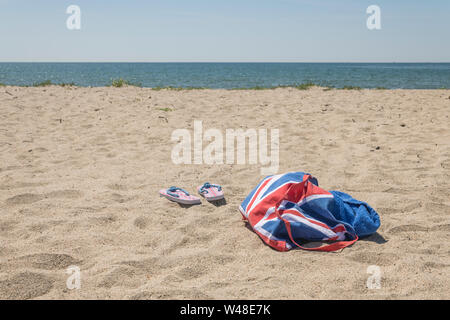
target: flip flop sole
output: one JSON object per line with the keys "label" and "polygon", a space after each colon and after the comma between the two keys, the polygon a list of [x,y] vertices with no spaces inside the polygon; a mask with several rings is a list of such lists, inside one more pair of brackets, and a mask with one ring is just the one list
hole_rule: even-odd
{"label": "flip flop sole", "polygon": [[[204,197],[207,201],[215,201],[220,200],[224,198],[224,193],[221,191],[216,190],[218,189],[214,189],[214,192],[202,193],[200,192],[201,186],[197,188],[197,190],[200,195]],[[210,197],[209,194],[212,194]]]}
{"label": "flip flop sole", "polygon": [[166,193],[162,192],[160,192],[160,196],[163,197],[167,198],[168,200],[182,204],[188,204],[186,205],[196,204],[200,204],[201,202],[201,200],[199,198],[187,199],[180,198],[171,196]]}
{"label": "flip flop sole", "polygon": [[223,193],[222,195],[213,196],[209,197],[203,197],[208,201],[215,201],[220,200],[224,198],[224,197]]}

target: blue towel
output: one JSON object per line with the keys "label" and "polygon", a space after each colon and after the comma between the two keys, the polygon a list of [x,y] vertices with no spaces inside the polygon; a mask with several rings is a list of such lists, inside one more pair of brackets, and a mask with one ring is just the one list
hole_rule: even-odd
{"label": "blue towel", "polygon": [[380,227],[380,220],[376,211],[366,203],[355,199],[346,193],[338,191],[328,191],[334,196],[335,206],[332,213],[337,220],[343,221],[353,226],[354,229],[358,237],[363,237],[374,233]]}

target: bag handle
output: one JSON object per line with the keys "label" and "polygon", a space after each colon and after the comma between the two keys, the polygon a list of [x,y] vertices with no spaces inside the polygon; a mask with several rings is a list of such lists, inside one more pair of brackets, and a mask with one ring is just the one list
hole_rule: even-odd
{"label": "bag handle", "polygon": [[302,193],[304,194],[310,176],[306,176],[302,182],[297,184],[292,185],[286,193],[284,197],[276,204],[275,208],[275,212],[279,219],[284,222],[290,239],[296,246],[304,250],[315,251],[324,251],[328,252],[335,251],[342,249],[351,245],[358,240],[358,237],[355,233],[355,239],[347,241],[338,241],[331,244],[319,247],[314,248],[310,248],[304,247],[300,245],[293,239],[290,222],[283,218],[280,213],[278,208],[283,200],[289,200],[288,195],[293,196],[298,202],[300,194]]}

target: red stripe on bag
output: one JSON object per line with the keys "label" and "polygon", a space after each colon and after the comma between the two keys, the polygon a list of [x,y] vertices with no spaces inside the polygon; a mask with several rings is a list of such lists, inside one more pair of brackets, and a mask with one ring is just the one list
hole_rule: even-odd
{"label": "red stripe on bag", "polygon": [[[290,222],[283,218],[280,213],[278,209],[280,205],[283,200],[289,200],[289,196],[294,196],[294,198],[301,198],[300,194],[306,187],[310,176],[306,176],[308,177],[301,183],[292,186],[288,191],[283,199],[276,204],[275,208],[275,212],[278,218],[284,222],[290,239],[296,246],[304,250],[315,251],[324,251],[328,252],[335,251],[342,249],[351,245],[357,241],[358,237],[355,233],[354,238],[356,239],[347,241],[341,241],[335,242],[331,244],[319,247],[308,248],[300,245],[293,239]],[[339,226],[335,229],[340,229]]]}

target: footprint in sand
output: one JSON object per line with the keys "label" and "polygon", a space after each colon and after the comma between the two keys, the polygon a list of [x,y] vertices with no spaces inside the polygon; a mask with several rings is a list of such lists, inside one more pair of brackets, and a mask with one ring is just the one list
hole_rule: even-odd
{"label": "footprint in sand", "polygon": [[144,274],[152,277],[156,275],[160,274],[161,270],[165,270],[170,269],[175,267],[177,265],[166,262],[162,263],[159,258],[149,257],[151,258],[145,258],[141,260],[132,260],[120,262],[119,264],[128,268],[132,268],[136,274]]}
{"label": "footprint in sand", "polygon": [[396,234],[404,232],[426,231],[428,231],[428,229],[429,228],[418,225],[400,225],[402,226],[398,226],[391,228],[387,233]]}
{"label": "footprint in sand", "polygon": [[119,219],[113,214],[105,214],[107,215],[91,217],[89,219],[90,222],[100,226],[105,226],[113,223],[117,221]]}
{"label": "footprint in sand", "polygon": [[49,292],[53,287],[54,280],[44,275],[39,273],[28,272],[24,272],[16,275],[0,282],[0,299],[18,300],[29,299],[41,296]]}
{"label": "footprint in sand", "polygon": [[46,152],[49,150],[43,147],[38,147],[36,148],[31,149],[34,151],[32,152],[43,153],[41,152]]}
{"label": "footprint in sand", "polygon": [[140,229],[145,229],[148,223],[148,219],[146,217],[140,216],[134,220],[134,226],[135,226]]}
{"label": "footprint in sand", "polygon": [[45,197],[48,198],[52,198],[71,199],[76,199],[82,197],[83,193],[77,190],[57,190],[59,191],[54,191],[46,194]]}
{"label": "footprint in sand", "polygon": [[31,187],[35,187],[44,186],[48,184],[49,183],[33,183],[21,182],[17,182],[19,183],[8,184],[4,184],[0,185],[0,190],[7,190],[23,188]]}
{"label": "footprint in sand", "polygon": [[125,186],[117,183],[112,183],[114,184],[110,184],[106,186],[108,188],[115,191],[126,191],[129,189]]}
{"label": "footprint in sand", "polygon": [[5,171],[17,170],[23,168],[20,166],[7,166],[9,167],[1,168],[0,167],[0,172]]}
{"label": "footprint in sand", "polygon": [[123,203],[129,200],[125,198],[125,197],[120,194],[115,193],[111,195],[113,201],[120,203]]}
{"label": "footprint in sand", "polygon": [[[116,286],[123,286],[130,287],[130,283],[131,279],[135,278],[138,274],[134,268],[123,266],[119,267],[115,267],[112,271],[105,275],[98,285],[103,288],[110,289]],[[135,287],[132,284],[131,287]]]}
{"label": "footprint in sand", "polygon": [[17,221],[13,220],[0,220],[0,232],[4,235],[10,231],[12,231],[18,223]]}
{"label": "footprint in sand", "polygon": [[151,292],[147,291],[141,292],[137,294],[130,297],[131,300],[141,300],[162,299],[201,299],[203,300],[212,299],[211,296],[206,295],[205,293],[199,290],[195,289],[189,290],[168,290]]}
{"label": "footprint in sand", "polygon": [[43,195],[27,193],[26,194],[22,194],[11,197],[6,200],[6,204],[11,205],[31,204],[35,202],[37,202],[45,198]]}
{"label": "footprint in sand", "polygon": [[181,279],[186,280],[190,280],[198,278],[207,273],[205,271],[201,266],[197,265],[195,266],[189,266],[182,269],[177,272],[177,274]]}
{"label": "footprint in sand", "polygon": [[450,224],[442,224],[440,225],[434,226],[430,229],[433,231],[441,231],[450,232]]}
{"label": "footprint in sand", "polygon": [[197,278],[206,275],[217,266],[223,266],[231,263],[237,259],[233,256],[229,255],[203,256],[194,255],[186,259],[189,266],[181,269],[175,274],[184,280],[189,280]]}
{"label": "footprint in sand", "polygon": [[426,262],[421,265],[421,270],[430,272],[428,271],[439,269],[445,269],[450,267],[450,264],[438,263],[431,261],[427,261],[429,262]]}
{"label": "footprint in sand", "polygon": [[20,257],[15,261],[19,262],[22,265],[29,267],[46,270],[53,270],[64,269],[71,265],[75,265],[80,263],[81,261],[76,259],[69,255],[65,254],[40,253],[39,253],[37,254],[33,254]]}
{"label": "footprint in sand", "polygon": [[367,265],[371,265],[386,266],[395,264],[395,263],[399,258],[398,256],[392,253],[380,252],[381,253],[371,252],[359,252],[350,256],[350,259],[354,261],[362,263]]}
{"label": "footprint in sand", "polygon": [[446,205],[446,204],[429,202],[425,204],[425,209],[429,210],[430,212],[445,215],[449,212],[450,212],[450,206]]}
{"label": "footprint in sand", "polygon": [[31,204],[42,200],[48,198],[72,199],[80,198],[83,194],[77,190],[59,190],[55,191],[45,194],[36,194],[30,193],[20,194],[7,199],[5,201],[7,205],[18,205]]}

